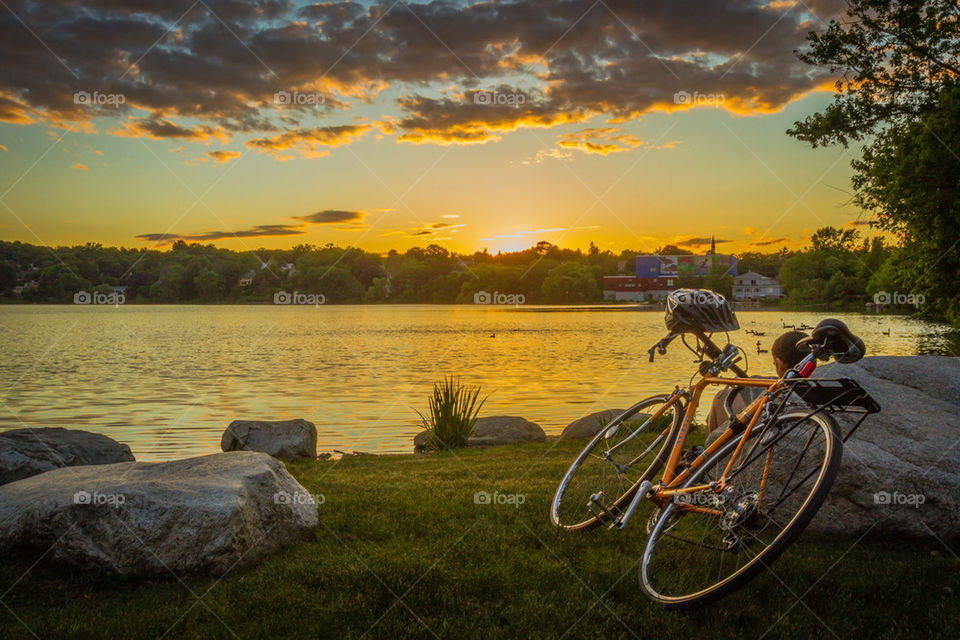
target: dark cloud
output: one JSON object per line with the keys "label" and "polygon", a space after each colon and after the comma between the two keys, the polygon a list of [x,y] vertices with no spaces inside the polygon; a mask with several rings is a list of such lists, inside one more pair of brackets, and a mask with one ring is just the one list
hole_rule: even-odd
{"label": "dark cloud", "polygon": [[[254,148],[272,152],[302,145],[311,155],[325,155],[329,141],[303,121],[320,112],[325,118],[358,101],[374,101],[388,88],[400,89],[399,110],[396,132],[403,142],[442,144],[484,142],[521,127],[548,127],[602,113],[615,120],[639,117],[651,110],[684,108],[701,103],[675,100],[677,92],[710,97],[713,105],[739,113],[772,112],[825,83],[827,79],[798,61],[793,53],[810,30],[817,29],[843,5],[839,0],[816,0],[807,4],[750,0],[634,0],[480,3],[464,5],[441,0],[421,4],[330,2],[301,6],[286,0],[207,0],[190,8],[163,0],[8,0],[9,11],[0,12],[0,119],[22,123],[44,119],[57,125],[82,124],[96,117],[135,114],[135,119],[112,131],[133,135],[191,140],[255,133]],[[478,91],[503,89],[506,78],[526,100],[521,104],[484,104],[473,101]],[[329,98],[319,103],[278,105],[273,98],[278,91],[311,91]],[[78,104],[73,97],[78,90],[123,95],[123,105]],[[429,90],[456,86],[460,94],[429,95]],[[339,143],[351,143],[358,137],[347,135]]]}
{"label": "dark cloud", "polygon": [[677,246],[682,247],[694,247],[709,246],[713,242],[720,244],[732,242],[731,240],[723,239],[718,239],[714,240],[709,237],[694,237],[672,243]]}
{"label": "dark cloud", "polygon": [[877,223],[875,220],[867,219],[858,219],[847,222],[847,226],[853,227],[866,226],[872,226]]}
{"label": "dark cloud", "polygon": [[545,100],[522,91],[502,86],[490,91],[469,90],[457,99],[434,99],[421,96],[404,97],[399,100],[400,107],[409,115],[396,124],[404,131],[397,139],[402,142],[447,144],[454,143],[476,143],[499,139],[503,133],[521,128],[544,127],[579,121],[587,117],[583,110],[559,108]]}
{"label": "dark cloud", "polygon": [[137,239],[164,244],[171,244],[179,240],[190,242],[208,242],[218,240],[235,238],[288,236],[305,234],[306,230],[300,225],[271,224],[267,225],[257,225],[251,228],[234,231],[214,231],[192,234],[147,233],[136,236]]}
{"label": "dark cloud", "polygon": [[[257,225],[251,228],[234,231],[212,231],[193,234],[159,233],[149,233],[136,236],[137,239],[164,244],[171,244],[179,239],[188,242],[207,242],[224,239],[254,237],[271,237],[301,235],[308,233],[308,224],[348,224],[339,230],[353,230],[364,227],[363,222],[363,211],[332,210],[328,209],[304,216],[292,216],[291,219],[300,221],[294,224],[273,224]],[[211,151],[206,154],[221,162],[227,162],[240,155],[239,152]],[[457,225],[441,223],[432,226],[437,228]]]}
{"label": "dark cloud", "polygon": [[297,216],[296,219],[315,224],[330,224],[350,222],[361,222],[363,219],[363,213],[359,211],[329,210],[324,210],[305,216]]}
{"label": "dark cloud", "polygon": [[751,241],[750,246],[765,246],[772,245],[789,243],[790,239],[786,237],[780,237],[778,238],[765,239],[759,240]]}

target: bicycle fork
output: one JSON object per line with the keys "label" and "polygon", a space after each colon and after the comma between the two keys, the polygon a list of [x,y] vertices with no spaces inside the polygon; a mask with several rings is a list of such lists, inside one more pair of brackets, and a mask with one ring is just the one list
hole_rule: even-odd
{"label": "bicycle fork", "polygon": [[599,518],[606,517],[609,521],[608,528],[612,528],[623,529],[631,518],[641,501],[653,493],[653,484],[649,481],[642,481],[626,510],[621,512],[619,516],[613,513],[603,502],[603,493],[601,492],[592,495],[586,506],[593,514]]}

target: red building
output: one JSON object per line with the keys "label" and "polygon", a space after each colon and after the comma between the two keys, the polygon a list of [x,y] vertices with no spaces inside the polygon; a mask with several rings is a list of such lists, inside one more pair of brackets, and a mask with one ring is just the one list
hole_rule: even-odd
{"label": "red building", "polygon": [[641,277],[622,275],[603,276],[603,292],[605,300],[630,301],[664,300],[669,292],[679,288],[678,277],[661,276],[655,277]]}

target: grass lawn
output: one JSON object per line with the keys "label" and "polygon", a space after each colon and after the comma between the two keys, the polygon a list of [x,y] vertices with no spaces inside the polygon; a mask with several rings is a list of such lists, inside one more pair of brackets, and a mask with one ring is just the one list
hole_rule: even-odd
{"label": "grass lawn", "polygon": [[[644,540],[642,515],[623,532],[563,533],[548,524],[548,507],[556,485],[577,448],[550,442],[434,456],[352,457],[334,461],[288,463],[288,468],[310,492],[325,495],[315,542],[283,551],[257,566],[233,570],[221,579],[193,577],[141,581],[89,574],[63,575],[39,565],[24,575],[34,559],[5,560],[0,567],[0,638],[201,638],[644,638],[850,638],[960,638],[960,561],[941,545],[889,540],[799,540],[767,573],[712,607],[691,612],[666,611],[648,600],[638,585],[637,565]],[[477,491],[524,495],[523,505],[475,504]]]}

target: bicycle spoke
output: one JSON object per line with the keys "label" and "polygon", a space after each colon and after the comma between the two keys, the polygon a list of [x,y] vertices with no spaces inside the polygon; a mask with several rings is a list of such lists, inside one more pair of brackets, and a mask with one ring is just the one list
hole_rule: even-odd
{"label": "bicycle spoke", "polygon": [[[712,489],[674,495],[674,503],[661,513],[646,547],[644,560],[641,564],[641,577],[644,587],[655,598],[666,601],[703,599],[724,589],[731,589],[766,566],[765,555],[777,546],[777,555],[786,532],[799,531],[794,525],[800,512],[806,510],[827,465],[838,465],[836,438],[828,420],[807,416],[787,424],[770,442],[762,443],[768,429],[761,429],[744,450],[749,452],[744,462],[738,457],[723,490],[718,493]],[[707,484],[719,478],[739,442],[735,440],[706,462],[687,482],[687,486]],[[682,508],[681,501],[707,507],[720,514]],[[776,500],[765,500],[765,496],[777,496]]]}
{"label": "bicycle spoke", "polygon": [[[659,397],[646,400],[631,408],[627,420],[614,422],[602,428],[574,463],[557,490],[552,508],[551,517],[555,523],[568,528],[589,528],[608,518],[607,513],[620,514],[628,504],[635,486],[642,480],[651,478],[663,464],[683,407],[680,403],[665,406],[669,397]],[[660,413],[656,419],[650,417]]]}

